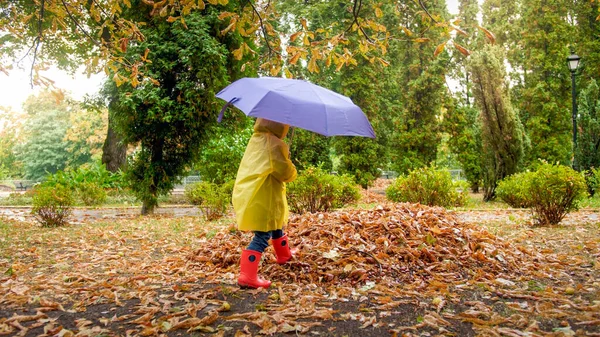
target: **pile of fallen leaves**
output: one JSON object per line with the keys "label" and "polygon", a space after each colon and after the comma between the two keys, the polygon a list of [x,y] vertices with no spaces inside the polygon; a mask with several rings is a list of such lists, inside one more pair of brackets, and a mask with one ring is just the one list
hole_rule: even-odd
{"label": "pile of fallen leaves", "polygon": [[[272,280],[305,284],[327,284],[339,286],[351,286],[364,285],[370,282],[394,288],[415,282],[424,286],[452,283],[470,280],[475,281],[495,280],[503,275],[541,269],[533,254],[522,247],[516,247],[476,226],[462,224],[450,213],[444,209],[406,203],[381,205],[372,210],[353,210],[293,216],[286,229],[291,246],[299,248],[299,253],[295,259],[283,267],[273,263],[275,258],[272,248],[268,248],[263,257],[261,273]],[[249,237],[232,229],[221,232],[196,251],[190,258],[195,267],[211,275],[216,270],[237,273],[241,248],[248,244]]]}

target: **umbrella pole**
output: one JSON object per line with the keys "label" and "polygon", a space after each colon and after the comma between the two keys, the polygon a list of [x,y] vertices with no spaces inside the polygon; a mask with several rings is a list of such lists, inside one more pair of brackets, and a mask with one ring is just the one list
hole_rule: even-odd
{"label": "umbrella pole", "polygon": [[295,129],[294,127],[290,128],[292,129],[290,136],[288,147],[289,147],[289,158],[291,158],[291,153],[293,140]]}

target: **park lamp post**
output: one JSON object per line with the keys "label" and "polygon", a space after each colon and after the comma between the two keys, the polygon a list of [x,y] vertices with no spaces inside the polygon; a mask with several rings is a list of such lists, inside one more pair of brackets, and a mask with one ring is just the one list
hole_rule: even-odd
{"label": "park lamp post", "polygon": [[577,115],[576,94],[576,90],[575,75],[578,68],[579,64],[581,58],[572,51],[571,50],[571,54],[567,58],[567,62],[569,69],[571,73],[572,87],[572,113],[573,135],[572,133],[573,141],[573,169],[576,169],[576,162],[575,155],[577,144]]}

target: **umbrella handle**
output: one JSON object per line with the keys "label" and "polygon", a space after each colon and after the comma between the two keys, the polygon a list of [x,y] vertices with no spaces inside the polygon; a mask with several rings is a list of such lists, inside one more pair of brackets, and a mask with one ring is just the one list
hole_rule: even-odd
{"label": "umbrella handle", "polygon": [[218,120],[217,118],[218,123],[221,123],[222,120],[224,115],[224,111],[226,110],[228,106],[232,105],[235,101],[239,100],[239,98],[237,97],[233,97],[232,99],[223,106],[218,116]]}

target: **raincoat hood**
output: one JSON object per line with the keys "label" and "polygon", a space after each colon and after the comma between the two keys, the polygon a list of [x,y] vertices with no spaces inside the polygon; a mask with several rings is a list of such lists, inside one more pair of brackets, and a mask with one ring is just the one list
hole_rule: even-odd
{"label": "raincoat hood", "polygon": [[274,135],[280,139],[285,138],[289,130],[290,126],[288,125],[277,122],[262,118],[258,118],[255,123],[254,128],[254,132],[268,132]]}

